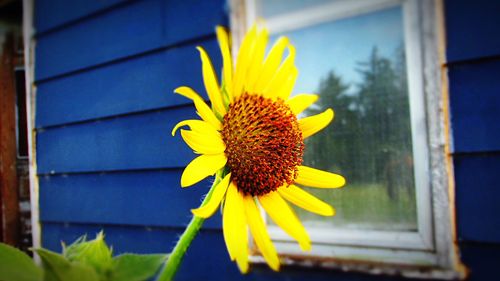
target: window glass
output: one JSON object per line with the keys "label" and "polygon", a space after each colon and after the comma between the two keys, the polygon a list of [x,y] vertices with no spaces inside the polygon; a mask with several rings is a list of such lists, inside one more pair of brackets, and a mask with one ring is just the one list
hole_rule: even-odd
{"label": "window glass", "polygon": [[24,69],[16,69],[15,72],[16,99],[17,127],[16,126],[17,133],[17,153],[18,157],[28,157],[28,144],[27,121],[26,100],[25,77],[25,73]]}
{"label": "window glass", "polygon": [[280,15],[281,14],[299,10],[305,8],[313,7],[322,4],[341,1],[342,0],[289,0],[285,1],[281,0],[261,0],[257,2],[258,14],[265,18],[267,17]]}
{"label": "window glass", "polygon": [[[336,216],[324,218],[296,208],[297,212],[306,226],[322,226],[355,229],[417,231],[417,218],[410,113],[406,72],[402,8],[397,6],[338,20],[309,26],[284,33],[297,49],[296,63],[299,70],[299,76],[294,93],[317,93],[321,96],[315,106],[306,111],[304,115],[316,114],[330,107],[335,110],[335,119],[331,125],[313,137],[307,139],[304,160],[306,165],[338,173],[346,177],[348,182],[345,188],[338,190],[309,190],[334,206],[337,212]],[[273,40],[283,34],[273,34]]]}

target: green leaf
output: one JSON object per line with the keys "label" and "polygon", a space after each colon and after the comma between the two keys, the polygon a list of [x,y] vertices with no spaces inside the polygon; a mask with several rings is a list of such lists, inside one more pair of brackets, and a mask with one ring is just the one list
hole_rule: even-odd
{"label": "green leaf", "polygon": [[44,281],[71,281],[75,280],[82,281],[98,281],[99,279],[97,274],[94,269],[90,266],[79,262],[71,262],[65,259],[63,256],[45,249],[37,249],[36,251],[41,258],[45,271],[45,276]]}
{"label": "green leaf", "polygon": [[42,270],[36,266],[32,259],[27,255],[21,251],[15,248],[5,244],[0,243],[0,281],[41,281],[43,276]]}
{"label": "green leaf", "polygon": [[166,259],[168,255],[160,254],[139,255],[135,254],[123,254],[118,256],[113,259],[114,269],[110,279],[110,281],[141,281],[146,280],[154,276]]}
{"label": "green leaf", "polygon": [[92,266],[96,270],[99,275],[107,275],[111,269],[113,264],[112,257],[112,252],[107,245],[104,240],[104,235],[102,231],[98,233],[95,239],[87,242],[85,236],[81,237],[68,247],[64,247],[64,256],[70,261],[76,261]]}
{"label": "green leaf", "polygon": [[87,237],[86,233],[85,235],[81,236],[74,241],[70,246],[67,246],[65,242],[63,241],[62,240],[63,256],[65,256],[65,258],[68,254],[68,250],[70,250],[70,248],[76,245],[81,243],[86,242],[87,238]]}

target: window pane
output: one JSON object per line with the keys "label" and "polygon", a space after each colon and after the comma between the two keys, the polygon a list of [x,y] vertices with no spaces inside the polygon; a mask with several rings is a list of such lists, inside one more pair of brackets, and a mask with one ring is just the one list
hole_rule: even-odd
{"label": "window pane", "polygon": [[327,129],[306,140],[305,165],[339,173],[346,177],[348,184],[341,190],[309,190],[334,206],[338,214],[332,218],[325,218],[300,210],[296,210],[306,225],[322,225],[356,229],[385,230],[417,230],[416,204],[409,104],[406,73],[402,11],[401,7],[394,7],[339,20],[306,27],[286,33],[297,49],[296,63],[300,73],[294,93],[320,93],[320,99],[316,105],[308,110],[305,115],[317,114],[330,107],[335,110],[335,119]]}
{"label": "window pane", "polygon": [[17,155],[20,157],[28,157],[28,138],[26,102],[25,76],[25,69],[16,69],[15,72],[16,94],[16,102],[17,124]]}
{"label": "window pane", "polygon": [[278,15],[289,12],[312,7],[327,3],[338,1],[340,0],[278,0],[258,0],[257,3],[258,14],[265,18]]}

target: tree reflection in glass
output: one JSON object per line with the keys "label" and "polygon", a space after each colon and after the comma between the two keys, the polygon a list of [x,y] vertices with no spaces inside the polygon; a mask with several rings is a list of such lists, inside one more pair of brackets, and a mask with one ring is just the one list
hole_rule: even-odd
{"label": "tree reflection in glass", "polygon": [[349,183],[341,193],[331,190],[310,190],[337,207],[337,215],[332,218],[321,218],[296,210],[306,225],[320,226],[327,225],[358,229],[385,230],[417,230],[417,219],[410,117],[404,46],[404,39],[401,8],[397,7],[349,18],[308,27],[286,33],[301,52],[297,53],[297,66],[301,70],[296,88],[298,93],[303,89],[316,88],[320,98],[316,106],[304,113],[311,116],[331,106],[336,113],[333,124],[314,138],[306,140],[305,164],[345,175]]}

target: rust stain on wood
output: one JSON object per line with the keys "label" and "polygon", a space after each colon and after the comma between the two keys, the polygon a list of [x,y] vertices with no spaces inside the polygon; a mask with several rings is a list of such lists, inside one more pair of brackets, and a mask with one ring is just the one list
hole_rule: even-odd
{"label": "rust stain on wood", "polygon": [[2,48],[0,74],[0,176],[1,234],[1,240],[6,243],[16,246],[18,245],[19,229],[19,212],[17,184],[16,159],[17,154],[16,145],[16,118],[15,107],[16,101],[14,80],[15,81],[14,73],[15,59],[16,55],[15,52],[13,34],[8,34]]}

